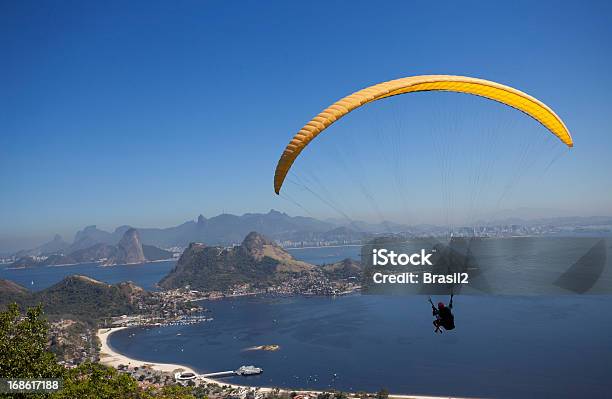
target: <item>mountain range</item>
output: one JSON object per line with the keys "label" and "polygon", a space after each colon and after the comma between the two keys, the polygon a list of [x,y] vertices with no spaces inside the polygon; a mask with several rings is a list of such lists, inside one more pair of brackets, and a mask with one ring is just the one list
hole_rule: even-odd
{"label": "mountain range", "polygon": [[[186,247],[191,242],[203,242],[214,245],[231,245],[240,242],[250,231],[257,231],[277,241],[360,241],[372,233],[387,231],[385,226],[360,222],[352,226],[336,221],[323,221],[309,217],[291,216],[271,209],[268,213],[249,213],[241,215],[223,214],[209,218],[199,215],[197,219],[185,222],[176,226],[165,228],[136,228],[144,246],[149,245],[163,248]],[[30,249],[17,252],[16,257],[47,255],[60,252],[69,253],[89,248],[98,244],[116,245],[132,226],[123,225],[110,232],[99,229],[94,224],[77,231],[73,243],[67,243],[57,234],[52,241]]]}
{"label": "mountain range", "polygon": [[[165,228],[138,228],[142,239],[145,243],[165,248],[176,246],[185,246],[192,242],[204,242],[217,245],[229,245],[240,242],[250,231],[257,231],[274,239],[290,240],[331,233],[339,226],[336,224],[307,217],[297,216],[293,217],[274,210],[267,213],[249,213],[242,215],[223,214],[209,218],[199,215],[197,219],[185,222],[177,226]],[[130,226],[120,226],[111,233],[100,230],[93,226],[88,226],[76,234],[73,246],[86,246],[93,242],[115,242]]]}
{"label": "mountain range", "polygon": [[[188,221],[176,226],[164,228],[137,228],[144,248],[148,245],[162,248],[185,247],[191,242],[204,242],[210,245],[230,245],[238,243],[251,231],[257,231],[286,246],[303,243],[331,242],[340,244],[361,242],[379,233],[392,233],[407,232],[417,235],[434,235],[448,232],[448,227],[422,224],[411,226],[385,221],[378,223],[371,223],[338,219],[319,220],[311,217],[291,216],[271,209],[268,213],[248,213],[241,215],[223,214],[209,218],[199,215],[197,219]],[[99,229],[94,225],[90,225],[77,232],[72,243],[65,242],[58,234],[49,242],[28,250],[16,252],[15,257],[48,255],[60,252],[69,253],[89,248],[98,244],[116,245],[132,226],[123,225],[110,232]],[[483,226],[515,225],[534,226],[597,226],[612,225],[612,217],[558,217],[534,219],[507,217],[477,224]]]}
{"label": "mountain range", "polygon": [[[36,255],[25,255],[17,258],[10,266],[15,268],[24,267],[60,265],[95,262],[99,262],[104,265],[127,264],[143,263],[147,261],[152,261],[172,258],[172,253],[153,246],[146,245],[142,245],[138,230],[129,227],[123,234],[118,242],[113,244],[98,242],[91,240],[85,240],[92,245],[82,248],[79,246],[53,246],[46,244],[38,248],[55,248],[55,252]],[[54,242],[60,241],[56,238]],[[83,243],[82,239],[79,243]]]}

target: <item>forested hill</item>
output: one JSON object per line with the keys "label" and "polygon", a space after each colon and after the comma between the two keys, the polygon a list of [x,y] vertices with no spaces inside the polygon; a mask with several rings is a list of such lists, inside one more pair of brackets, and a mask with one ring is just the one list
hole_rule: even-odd
{"label": "forested hill", "polygon": [[189,285],[192,289],[205,290],[223,290],[233,285],[246,283],[257,284],[266,284],[285,277],[289,274],[294,274],[311,271],[315,266],[296,260],[279,246],[259,233],[251,232],[243,241],[241,245],[230,248],[211,246],[199,243],[192,243],[184,252],[174,268],[159,284],[164,288],[177,288]]}
{"label": "forested hill", "polygon": [[0,280],[0,308],[4,308],[10,303],[15,302],[23,307],[36,305],[42,302],[45,313],[53,318],[60,317],[66,318],[71,317],[94,320],[104,317],[135,313],[138,309],[138,304],[147,300],[150,294],[141,288],[130,282],[124,282],[112,285],[101,282],[85,276],[73,275],[66,278],[54,285],[38,292],[32,292],[13,282],[6,280]]}
{"label": "forested hill", "polygon": [[348,259],[340,262],[319,267],[295,259],[286,251],[271,240],[256,232],[250,232],[240,245],[230,248],[206,245],[201,243],[192,243],[184,252],[174,268],[159,284],[164,288],[180,288],[188,286],[192,289],[207,291],[224,291],[236,285],[247,284],[253,287],[266,288],[284,286],[294,293],[306,292],[324,294],[331,294],[325,288],[341,281],[345,282],[349,279],[358,279],[363,271],[359,263]]}

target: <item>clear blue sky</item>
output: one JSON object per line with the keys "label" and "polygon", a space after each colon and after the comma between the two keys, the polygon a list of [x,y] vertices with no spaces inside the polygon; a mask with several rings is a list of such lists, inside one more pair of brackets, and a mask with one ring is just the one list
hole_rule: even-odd
{"label": "clear blue sky", "polygon": [[578,214],[612,214],[612,101],[612,7],[609,2],[533,2],[406,2],[304,1],[300,2],[154,1],[2,1],[0,11],[0,237],[44,236],[56,232],[68,234],[89,223],[108,228],[123,224],[138,226],[169,226],[202,214],[261,212],[273,208],[295,213],[304,213],[273,193],[271,180],[278,156],[290,138],[307,120],[330,103],[355,90],[385,80],[419,74],[457,74],[487,78],[525,90],[551,105],[563,118],[575,136],[576,148],[564,158],[554,179],[567,182],[555,188],[557,200],[541,197],[531,207],[550,201],[550,207]]}

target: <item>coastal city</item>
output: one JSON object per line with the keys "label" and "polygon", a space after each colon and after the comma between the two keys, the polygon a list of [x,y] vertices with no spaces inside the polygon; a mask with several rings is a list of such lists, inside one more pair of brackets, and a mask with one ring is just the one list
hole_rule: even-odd
{"label": "coastal city", "polygon": [[50,345],[66,367],[72,367],[87,361],[98,361],[100,357],[96,334],[97,329],[110,329],[134,327],[150,327],[181,326],[214,321],[214,316],[204,306],[207,300],[258,295],[275,296],[290,296],[294,295],[315,296],[335,296],[353,293],[360,289],[359,280],[355,278],[349,278],[345,280],[331,280],[320,274],[307,274],[283,281],[265,288],[257,288],[252,284],[237,284],[223,291],[200,292],[189,287],[151,292],[145,297],[137,299],[138,313],[128,315],[118,315],[102,319],[96,328],[80,320],[62,319],[51,323],[50,336]]}

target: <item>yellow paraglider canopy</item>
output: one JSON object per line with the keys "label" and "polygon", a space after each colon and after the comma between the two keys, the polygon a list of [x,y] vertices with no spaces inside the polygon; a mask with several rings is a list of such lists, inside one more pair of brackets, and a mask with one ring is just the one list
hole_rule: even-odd
{"label": "yellow paraglider canopy", "polygon": [[338,101],[320,113],[309,122],[295,135],[282,154],[275,172],[274,185],[275,193],[279,193],[287,174],[293,163],[302,150],[319,134],[333,123],[355,109],[368,103],[384,98],[407,93],[423,91],[445,91],[465,93],[483,97],[493,100],[517,109],[527,114],[543,125],[569,147],[573,147],[573,141],[569,131],[561,119],[546,105],[532,96],[510,87],[497,83],[481,79],[461,76],[443,75],[423,75],[398,79],[381,83],[356,92]]}

